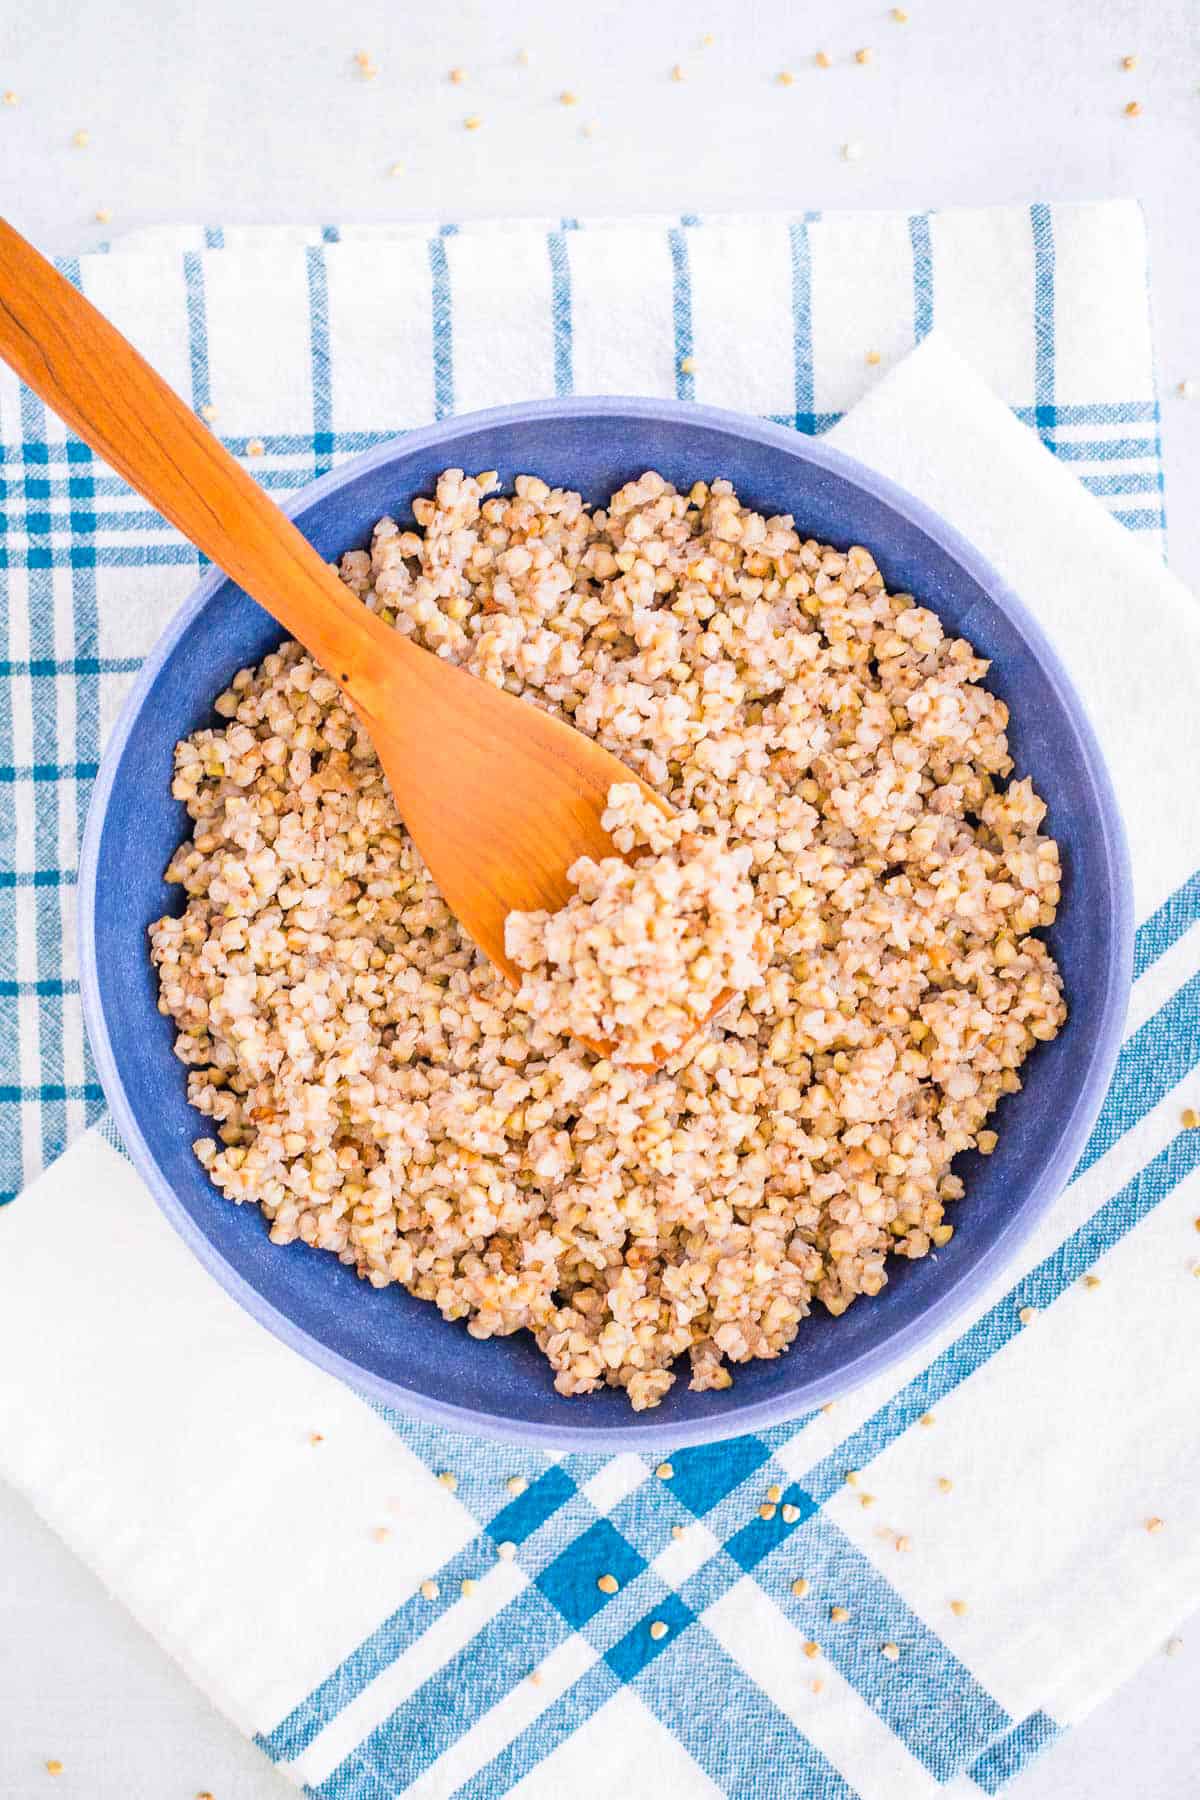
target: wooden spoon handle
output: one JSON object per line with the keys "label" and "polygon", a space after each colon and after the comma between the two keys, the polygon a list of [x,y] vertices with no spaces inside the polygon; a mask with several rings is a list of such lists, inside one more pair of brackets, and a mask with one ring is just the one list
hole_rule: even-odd
{"label": "wooden spoon handle", "polygon": [[54,267],[5,221],[0,218],[0,356],[85,441],[194,543],[297,637],[354,698],[363,694],[380,647],[386,646],[394,670],[402,639],[360,604],[298,530],[129,343]]}

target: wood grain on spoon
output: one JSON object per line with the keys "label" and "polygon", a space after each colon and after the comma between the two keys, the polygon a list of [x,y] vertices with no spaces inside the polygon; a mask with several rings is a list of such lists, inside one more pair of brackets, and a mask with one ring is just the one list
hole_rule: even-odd
{"label": "wood grain on spoon", "polygon": [[[404,820],[446,902],[477,945],[514,985],[521,975],[504,950],[504,921],[510,910],[558,910],[571,895],[566,870],[581,854],[599,858],[616,853],[600,821],[612,783],[638,779],[623,763],[562,720],[423,650],[366,609],[291,522],[118,331],[13,228],[0,219],[0,356],[84,441],[307,648],[345,693],[364,722]],[[666,812],[663,799],[639,781],[644,791]]]}

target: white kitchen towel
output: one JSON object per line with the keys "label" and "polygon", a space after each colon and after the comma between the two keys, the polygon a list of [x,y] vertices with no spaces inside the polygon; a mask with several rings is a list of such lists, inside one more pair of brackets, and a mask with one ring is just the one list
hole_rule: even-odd
{"label": "white kitchen towel", "polygon": [[[1182,1127],[1184,1108],[1200,1106],[1200,805],[1195,781],[1200,625],[1191,598],[1045,447],[936,336],[892,370],[833,429],[831,439],[952,518],[1041,617],[1078,679],[1109,758],[1130,832],[1137,894],[1137,975],[1127,1036],[1104,1112],[1071,1184],[1027,1247],[975,1309],[918,1356],[823,1412],[752,1437],[674,1454],[666,1481],[639,1457],[546,1456],[420,1427],[369,1404],[278,1345],[219,1292],[173,1235],[104,1128],[92,1131],[0,1217],[0,1473],[15,1482],[213,1697],[283,1768],[325,1800],[421,1796],[708,1794],[900,1800],[934,1791],[995,1793],[1026,1758],[1111,1690],[1200,1599],[1200,1439],[1192,1380],[1200,1344],[1200,1132]],[[1126,429],[1103,370],[1095,379],[1118,417],[1086,426],[1105,442]],[[795,1519],[758,1522],[757,1506],[777,1483]],[[605,1602],[594,1578],[612,1569],[621,1591]],[[1107,247],[1099,217],[1082,234]]]}

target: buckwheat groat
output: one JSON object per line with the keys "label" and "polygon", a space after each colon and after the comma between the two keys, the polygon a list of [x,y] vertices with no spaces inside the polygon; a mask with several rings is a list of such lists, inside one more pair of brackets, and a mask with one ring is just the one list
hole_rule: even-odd
{"label": "buckwheat groat", "polygon": [[[570,964],[616,971],[576,918],[516,923],[537,966],[517,995],[475,951],[444,905],[398,819],[371,747],[333,684],[294,643],[240,674],[216,704],[223,724],[178,746],[174,789],[195,823],[167,873],[185,889],[185,911],[152,927],[151,950],[194,1103],[213,1123],[196,1152],[225,1196],[259,1205],[274,1237],[332,1251],[379,1288],[397,1281],[482,1337],[529,1328],[567,1394],[618,1384],[638,1409],[660,1401],[685,1350],[696,1387],[728,1386],[730,1364],[783,1351],[816,1299],[835,1313],[884,1286],[888,1253],[919,1257],[952,1235],[944,1211],[963,1191],[949,1164],[959,1150],[996,1144],[985,1122],[1037,1041],[1054,1037],[1066,1015],[1058,972],[1041,937],[1060,899],[1058,854],[1029,781],[1009,781],[1005,706],[982,685],[988,665],[909,595],[889,594],[867,550],[835,551],[742,507],[725,481],[678,493],[649,473],[596,511],[528,476],[501,497],[493,479],[447,472],[406,531],[387,519],[341,566],[346,583],[399,631],[596,736],[682,816],[688,843],[647,839],[652,869],[701,863],[684,928],[704,938],[719,909],[735,1001],[656,1073],[589,1053],[538,996]],[[718,974],[669,995],[642,940],[631,945],[641,1028],[656,1032]],[[641,867],[581,871],[580,907],[637,911],[648,900]],[[617,845],[636,854],[636,819],[623,818]]]}
{"label": "buckwheat groat", "polygon": [[579,859],[567,873],[578,890],[560,912],[511,913],[506,922],[506,952],[527,973],[518,1001],[541,1025],[561,1034],[610,1045],[613,1062],[647,1065],[677,1054],[722,1000],[763,981],[754,953],[758,925],[753,889],[746,877],[752,854],[747,845],[731,852],[689,830],[688,816],[666,818],[634,783],[614,784],[601,822],[622,850],[638,857],[633,865],[619,856]]}

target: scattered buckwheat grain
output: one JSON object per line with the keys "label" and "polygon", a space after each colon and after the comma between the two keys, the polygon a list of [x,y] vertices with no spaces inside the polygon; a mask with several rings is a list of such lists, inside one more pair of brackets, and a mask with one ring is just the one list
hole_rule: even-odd
{"label": "scattered buckwheat grain", "polygon": [[619,1583],[616,1577],[609,1572],[599,1577],[596,1584],[599,1590],[607,1595],[615,1594],[619,1588]]}
{"label": "scattered buckwheat grain", "polygon": [[784,1522],[790,1524],[796,1523],[801,1516],[800,1509],[796,1504],[788,1502],[783,1504],[781,1511],[781,1515]]}
{"label": "scattered buckwheat grain", "polygon": [[961,1617],[966,1616],[969,1610],[968,1605],[964,1600],[958,1599],[950,1601],[949,1605],[952,1613],[956,1616]]}
{"label": "scattered buckwheat grain", "polygon": [[864,47],[856,51],[855,56],[855,62],[863,66],[871,61],[873,53],[870,47]]}
{"label": "scattered buckwheat grain", "polygon": [[452,1493],[456,1491],[459,1485],[457,1474],[449,1470],[440,1471],[437,1477],[438,1483]]}
{"label": "scattered buckwheat grain", "polygon": [[1027,1305],[1020,1308],[1018,1315],[1019,1320],[1022,1325],[1026,1326],[1033,1322],[1038,1315],[1038,1309],[1030,1305]]}
{"label": "scattered buckwheat grain", "polygon": [[514,1497],[519,1497],[528,1489],[528,1481],[524,1476],[514,1475],[508,1478],[505,1485],[509,1494]]}
{"label": "scattered buckwheat grain", "polygon": [[1140,102],[1135,99],[1125,104],[1124,109],[1125,116],[1132,117],[1139,116],[1142,112],[1142,106]]}
{"label": "scattered buckwheat grain", "polygon": [[450,70],[447,78],[450,83],[454,85],[462,85],[466,79],[466,71],[461,67],[455,67]]}
{"label": "scattered buckwheat grain", "polygon": [[817,66],[824,69],[829,69],[832,65],[832,60],[826,51],[817,51],[814,56],[814,60]]}
{"label": "scattered buckwheat grain", "polygon": [[886,1659],[893,1662],[898,1661],[900,1653],[899,1648],[894,1642],[887,1642],[881,1646],[881,1655]]}
{"label": "scattered buckwheat grain", "polygon": [[1156,1515],[1148,1518],[1145,1522],[1145,1528],[1147,1532],[1153,1534],[1162,1530],[1164,1526],[1164,1520],[1160,1517]]}
{"label": "scattered buckwheat grain", "polygon": [[1181,1115],[1181,1123],[1184,1129],[1191,1130],[1200,1128],[1200,1112],[1192,1108],[1185,1108]]}
{"label": "scattered buckwheat grain", "polygon": [[815,1641],[810,1640],[805,1643],[803,1647],[805,1656],[811,1659],[815,1659],[820,1653],[820,1645]]}
{"label": "scattered buckwheat grain", "polygon": [[64,1771],[64,1765],[60,1759],[48,1759],[45,1764],[46,1772],[51,1776],[55,1777],[61,1775]]}
{"label": "scattered buckwheat grain", "polygon": [[75,147],[82,148],[88,147],[90,143],[90,134],[88,130],[84,129],[79,129],[74,132],[72,139],[72,143]]}
{"label": "scattered buckwheat grain", "polygon": [[1083,1286],[1089,1290],[1095,1290],[1102,1284],[1099,1276],[1090,1273],[1083,1276]]}
{"label": "scattered buckwheat grain", "polygon": [[261,438],[251,438],[247,444],[247,454],[251,457],[255,458],[262,457],[265,453],[265,444]]}
{"label": "scattered buckwheat grain", "polygon": [[475,131],[481,128],[483,121],[481,115],[473,114],[465,117],[463,121],[464,128],[469,131]]}
{"label": "scattered buckwheat grain", "polygon": [[801,1598],[808,1594],[810,1583],[805,1577],[796,1577],[791,1584],[791,1591],[794,1596]]}
{"label": "scattered buckwheat grain", "polygon": [[669,1480],[673,1477],[674,1473],[673,1465],[668,1461],[664,1461],[657,1466],[655,1472],[658,1477],[663,1480]]}
{"label": "scattered buckwheat grain", "polygon": [[843,1623],[848,1621],[851,1615],[846,1607],[839,1605],[833,1605],[830,1609],[830,1621],[836,1623]]}
{"label": "scattered buckwheat grain", "polygon": [[778,73],[776,79],[778,85],[789,87],[794,84],[794,75],[789,71],[785,70]]}
{"label": "scattered buckwheat grain", "polygon": [[945,1495],[953,1490],[953,1483],[951,1479],[942,1475],[937,1481],[938,1490]]}
{"label": "scattered buckwheat grain", "polygon": [[560,103],[565,106],[575,106],[578,102],[578,96],[573,90],[562,90],[558,96]]}
{"label": "scattered buckwheat grain", "polygon": [[95,221],[104,224],[110,222],[113,216],[111,210],[106,207],[101,207],[96,210],[94,215]]}
{"label": "scattered buckwheat grain", "polygon": [[1136,69],[1138,65],[1138,59],[1136,55],[1127,55],[1121,58],[1121,68],[1125,71],[1130,72]]}
{"label": "scattered buckwheat grain", "polygon": [[440,1586],[434,1579],[426,1579],[421,1583],[420,1592],[423,1598],[428,1601],[434,1601],[440,1597]]}
{"label": "scattered buckwheat grain", "polygon": [[766,1521],[772,1520],[776,1514],[777,1508],[775,1504],[768,1502],[763,1502],[758,1509],[758,1515],[761,1520]]}
{"label": "scattered buckwheat grain", "polygon": [[649,1631],[650,1637],[656,1641],[661,1641],[668,1633],[669,1628],[666,1622],[659,1620],[655,1620],[650,1624]]}
{"label": "scattered buckwheat grain", "polygon": [[503,1541],[497,1547],[497,1555],[501,1560],[509,1562],[515,1560],[517,1549],[516,1543],[510,1541]]}

